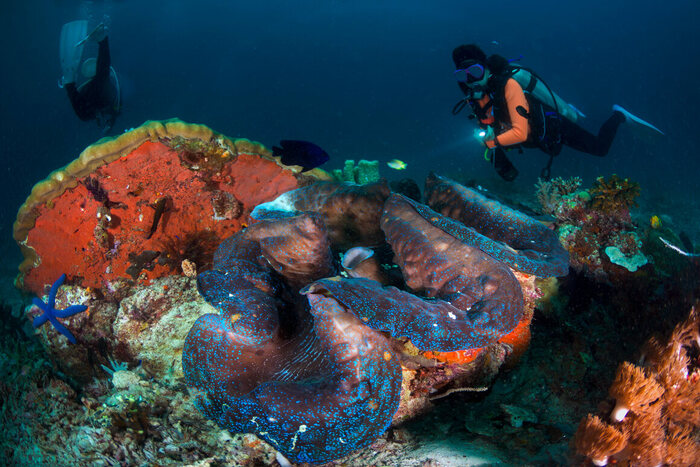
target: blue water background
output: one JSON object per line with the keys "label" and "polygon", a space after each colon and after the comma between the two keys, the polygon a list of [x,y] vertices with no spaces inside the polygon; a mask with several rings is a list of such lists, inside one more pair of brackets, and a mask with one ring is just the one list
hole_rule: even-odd
{"label": "blue water background", "polygon": [[[602,159],[565,149],[555,162],[553,175],[580,176],[588,183],[596,176],[615,173],[641,182],[645,196],[693,204],[697,195],[700,88],[697,84],[700,3],[690,0],[673,2],[609,0],[579,2],[545,1],[332,1],[212,1],[170,2],[152,1],[94,2],[91,13],[98,19],[106,10],[111,18],[110,40],[113,64],[119,74],[123,92],[123,111],[110,135],[118,134],[147,120],[176,117],[206,125],[229,136],[251,138],[269,146],[284,138],[308,139],[324,147],[332,157],[325,169],[340,167],[344,159],[403,159],[409,169],[399,173],[382,166],[388,178],[415,177],[421,185],[427,171],[488,181],[497,177],[482,157],[483,151],[471,137],[473,125],[464,115],[451,116],[452,106],[462,97],[452,76],[451,50],[460,43],[480,42],[486,51],[512,58],[523,55],[522,63],[536,70],[560,95],[587,113],[584,125],[594,132],[610,114],[612,104],[618,103],[660,126],[668,135],[663,138],[622,127],[608,156]],[[0,23],[1,84],[0,127],[1,175],[0,235],[10,244],[11,223],[33,184],[77,157],[84,148],[102,136],[94,122],[81,122],[74,114],[64,91],[56,86],[61,73],[57,45],[62,24],[85,16],[81,2],[17,0],[4,3]],[[547,158],[536,150],[511,157],[521,173],[515,186],[529,191]]]}

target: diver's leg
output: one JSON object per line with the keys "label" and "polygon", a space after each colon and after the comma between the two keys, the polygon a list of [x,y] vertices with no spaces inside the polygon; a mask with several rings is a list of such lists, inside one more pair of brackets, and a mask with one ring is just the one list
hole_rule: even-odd
{"label": "diver's leg", "polygon": [[507,181],[512,181],[518,176],[519,172],[517,169],[508,158],[505,151],[502,147],[497,147],[494,152],[493,157],[494,168],[498,174],[502,178]]}
{"label": "diver's leg", "polygon": [[614,112],[612,116],[602,125],[597,136],[591,133],[565,118],[561,118],[561,135],[563,144],[577,150],[601,157],[607,154],[618,129],[621,123],[625,121],[625,117],[619,112]]}
{"label": "diver's leg", "polygon": [[96,74],[94,79],[99,81],[104,80],[108,80],[110,72],[111,60],[108,39],[107,35],[106,37],[97,44],[99,44],[96,68]]}
{"label": "diver's leg", "polygon": [[75,113],[81,120],[85,121],[90,119],[89,111],[86,107],[85,101],[82,95],[78,91],[76,87],[75,83],[67,83],[64,87]]}

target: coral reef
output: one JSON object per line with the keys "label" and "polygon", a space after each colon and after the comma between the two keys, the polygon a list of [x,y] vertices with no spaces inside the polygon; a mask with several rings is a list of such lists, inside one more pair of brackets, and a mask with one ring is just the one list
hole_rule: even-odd
{"label": "coral reef", "polygon": [[640,193],[640,187],[638,183],[633,182],[626,178],[622,179],[614,173],[610,178],[598,177],[589,192],[591,196],[591,204],[593,209],[606,213],[613,213],[619,211],[624,211],[636,206],[636,199]]}
{"label": "coral reef", "polygon": [[567,180],[559,178],[548,181],[540,180],[536,186],[536,196],[543,212],[555,218],[554,226],[561,243],[569,252],[573,268],[600,281],[624,281],[629,273],[634,273],[649,262],[643,252],[642,242],[630,215],[630,209],[636,205],[635,199],[639,194],[639,185],[626,179],[614,175],[607,179],[600,177],[596,180],[592,188],[585,190],[581,189],[581,180],[575,177]]}
{"label": "coral reef", "polygon": [[[589,458],[597,465],[606,465],[612,457],[616,463],[624,462],[633,465],[660,465],[687,466],[694,465],[700,457],[700,441],[696,438],[700,425],[700,367],[698,359],[700,352],[700,317],[694,307],[687,319],[676,326],[668,339],[651,338],[647,343],[639,366],[626,362],[620,365],[609,392],[614,404],[609,401],[602,405],[600,416],[589,415],[581,423],[576,433],[576,448],[578,453]],[[609,417],[610,423],[603,422]]]}
{"label": "coral reef", "polygon": [[561,177],[557,177],[550,180],[539,178],[535,186],[536,197],[541,207],[546,214],[555,215],[560,205],[564,199],[576,193],[582,184],[582,180],[578,177],[573,177],[569,179],[564,179]]}
{"label": "coral reef", "polygon": [[[231,140],[203,126],[173,120],[164,122],[149,122],[116,138],[103,140],[89,147],[73,162],[50,175],[48,179],[37,184],[19,212],[14,227],[14,236],[25,256],[16,282],[19,287],[37,294],[43,293],[44,287],[65,271],[68,283],[100,289],[122,278],[132,283],[164,276],[180,270],[181,259],[170,261],[161,247],[163,242],[184,238],[196,231],[207,231],[218,239],[210,247],[209,255],[213,254],[213,247],[224,238],[239,230],[247,221],[247,215],[253,207],[300,185],[294,173],[274,160],[263,146],[243,139]],[[196,263],[200,258],[186,258]]]}
{"label": "coral reef", "polygon": [[16,342],[13,346],[3,340],[0,344],[0,393],[0,457],[5,465],[198,465],[237,465],[251,467],[262,464],[271,465],[276,457],[274,451],[250,435],[230,436],[202,417],[193,405],[193,399],[173,377],[154,378],[139,367],[128,370],[121,368],[111,374],[108,379],[93,379],[77,388],[71,387],[59,377],[44,356],[38,343],[31,341]]}
{"label": "coral reef", "polygon": [[[44,327],[38,328],[39,335],[49,355],[60,370],[79,383],[86,383],[103,374],[102,365],[108,365],[111,359],[134,365],[140,361],[144,370],[155,377],[161,377],[170,372],[182,377],[180,354],[186,333],[199,316],[214,310],[197,294],[194,280],[178,275],[174,275],[156,279],[149,284],[136,287],[126,287],[113,291],[114,295],[105,296],[103,291],[75,286],[62,286],[56,294],[56,306],[67,304],[80,304],[88,307],[88,311],[63,319],[63,324],[75,334],[76,345],[71,345],[63,336]],[[38,315],[37,308],[29,307],[26,314],[30,319]]]}
{"label": "coral reef", "polygon": [[[151,443],[163,438],[161,428],[150,420],[166,417],[163,403],[133,389],[149,377],[177,385],[183,376],[200,390],[197,404],[206,415],[233,431],[251,431],[294,460],[325,461],[347,455],[380,439],[390,425],[410,418],[432,406],[432,400],[477,385],[488,385],[503,366],[514,362],[527,346],[534,302],[540,295],[532,275],[514,272],[483,244],[462,244],[475,236],[470,228],[399,195],[391,195],[386,183],[355,185],[320,183],[293,190],[311,180],[276,164],[260,146],[240,140],[233,143],[203,127],[173,122],[153,122],[121,137],[88,148],[81,159],[38,188],[20,211],[15,232],[27,255],[18,285],[42,291],[48,287],[42,278],[57,267],[54,258],[63,257],[72,263],[66,285],[56,290],[54,308],[72,304],[89,307],[89,312],[66,317],[65,323],[75,334],[76,346],[46,327],[37,330],[53,364],[77,387],[93,385],[93,379],[110,376],[118,396],[104,395],[101,410],[90,397],[87,409],[101,411],[99,437],[117,440],[126,433],[125,446],[115,451],[102,444],[102,451],[126,462],[136,448],[151,453]],[[386,287],[361,279],[332,281],[339,252],[360,245],[372,246],[377,253],[374,267],[400,288]],[[235,377],[210,352],[232,362],[242,358],[253,365]],[[264,209],[264,202],[281,192],[289,210]],[[492,229],[487,233],[518,245],[518,235]],[[377,298],[380,314],[363,307],[362,295]],[[254,205],[261,205],[259,220],[248,227],[248,214]],[[77,254],[74,241],[84,241],[84,258]],[[220,381],[234,378],[241,387],[221,386]],[[525,221],[502,208],[496,215]],[[213,251],[222,237],[234,232],[232,236]],[[256,173],[256,177],[234,177],[239,173]],[[51,236],[60,240],[46,251]],[[27,316],[36,317],[37,309],[27,309]],[[529,269],[547,275],[546,267]],[[72,239],[66,229],[78,229]],[[535,262],[545,259],[532,252]]]}
{"label": "coral reef", "polygon": [[[129,264],[123,272],[91,286],[86,274],[69,274],[65,285],[48,290],[53,277],[47,274],[35,293],[54,297],[53,310],[77,304],[89,310],[59,319],[75,336],[75,346],[49,325],[31,330],[31,318],[39,318],[40,309],[27,307],[23,322],[2,321],[19,343],[0,335],[0,458],[13,465],[71,465],[82,462],[98,465],[288,465],[273,446],[305,449],[296,460],[340,458],[328,466],[517,464],[522,465],[573,465],[586,460],[567,456],[576,421],[606,395],[615,367],[650,327],[662,329],[678,303],[698,295],[697,259],[667,216],[643,230],[629,216],[634,190],[620,180],[597,184],[599,189],[624,191],[614,204],[596,203],[577,179],[542,182],[544,211],[555,217],[554,232],[587,235],[575,238],[580,248],[599,258],[600,268],[590,268],[573,255],[576,273],[545,281],[530,274],[551,271],[548,229],[534,235],[535,249],[528,248],[518,215],[491,201],[468,195],[458,203],[486,206],[471,228],[464,213],[435,203],[432,207],[454,217],[453,221],[376,186],[336,191],[329,183],[318,197],[310,187],[289,212],[255,222],[248,216],[254,204],[216,175],[252,155],[249,171],[262,161],[280,167],[261,147],[236,154],[207,128],[170,122],[134,130],[145,139],[138,145],[120,144],[95,151],[73,170],[60,170],[27,206],[15,232],[32,231],[40,210],[51,211],[70,190],[80,190],[91,216],[89,252],[107,268],[112,257]],[[692,465],[698,455],[698,329],[685,323],[668,339],[682,346],[650,342],[641,361],[622,364],[596,417],[589,416],[578,445],[593,459],[627,465],[655,464]],[[234,240],[215,255],[223,234],[195,224],[181,233],[169,228],[183,208],[177,196],[161,191],[139,200],[143,218],[136,242],[127,241],[128,254],[120,258],[122,213],[135,208],[120,198],[98,169],[133,156],[132,150],[144,144],[164,144],[174,153],[171,162],[194,177],[208,216],[219,224],[235,224]],[[216,376],[229,370],[198,348],[205,390],[185,389],[182,358],[185,334],[200,317],[206,346],[215,341],[224,359],[249,359],[252,370],[234,378],[244,386],[257,384],[254,395],[240,387],[216,385]],[[345,271],[392,285],[334,277],[341,252],[362,254]],[[280,358],[266,345],[254,347],[259,337],[290,346]],[[293,188],[313,183],[316,176],[281,167],[294,176]],[[50,222],[70,225],[83,211],[65,209]],[[201,290],[219,305],[214,309],[197,290],[197,272]],[[230,435],[220,427],[263,433]],[[635,259],[650,260],[632,275]],[[238,405],[219,395],[239,394]],[[521,355],[528,367],[512,366]],[[405,190],[420,199],[413,183]],[[57,263],[51,253],[40,260]],[[445,459],[456,445],[452,463]],[[435,412],[417,419],[428,407]],[[206,420],[196,406],[216,421]]]}

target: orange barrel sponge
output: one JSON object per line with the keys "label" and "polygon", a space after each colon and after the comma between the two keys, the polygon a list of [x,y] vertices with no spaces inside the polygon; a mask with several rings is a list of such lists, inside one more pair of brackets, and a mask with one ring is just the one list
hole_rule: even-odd
{"label": "orange barrel sponge", "polygon": [[78,158],[34,186],[30,195],[18,212],[13,234],[24,256],[16,282],[17,287],[41,296],[45,288],[63,273],[67,273],[69,283],[96,288],[110,288],[119,283],[135,283],[181,272],[181,263],[202,270],[210,267],[214,250],[223,239],[244,227],[253,208],[299,186],[299,168],[286,167],[262,145],[245,139],[232,140],[203,125],[191,124],[175,119],[166,121],[150,121],[117,137],[103,139],[85,149]]}

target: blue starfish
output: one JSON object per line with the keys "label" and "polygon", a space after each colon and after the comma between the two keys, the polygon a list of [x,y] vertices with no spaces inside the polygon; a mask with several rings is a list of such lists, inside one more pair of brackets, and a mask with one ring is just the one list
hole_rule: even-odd
{"label": "blue starfish", "polygon": [[62,274],[50,289],[48,299],[46,303],[38,298],[34,298],[31,302],[45,313],[33,319],[33,326],[36,328],[44,324],[45,322],[50,321],[54,328],[66,337],[71,343],[75,344],[76,340],[69,330],[59,322],[56,318],[66,318],[78,313],[86,310],[88,306],[82,305],[73,305],[61,310],[55,309],[55,299],[57,291],[66,279],[66,275]]}

